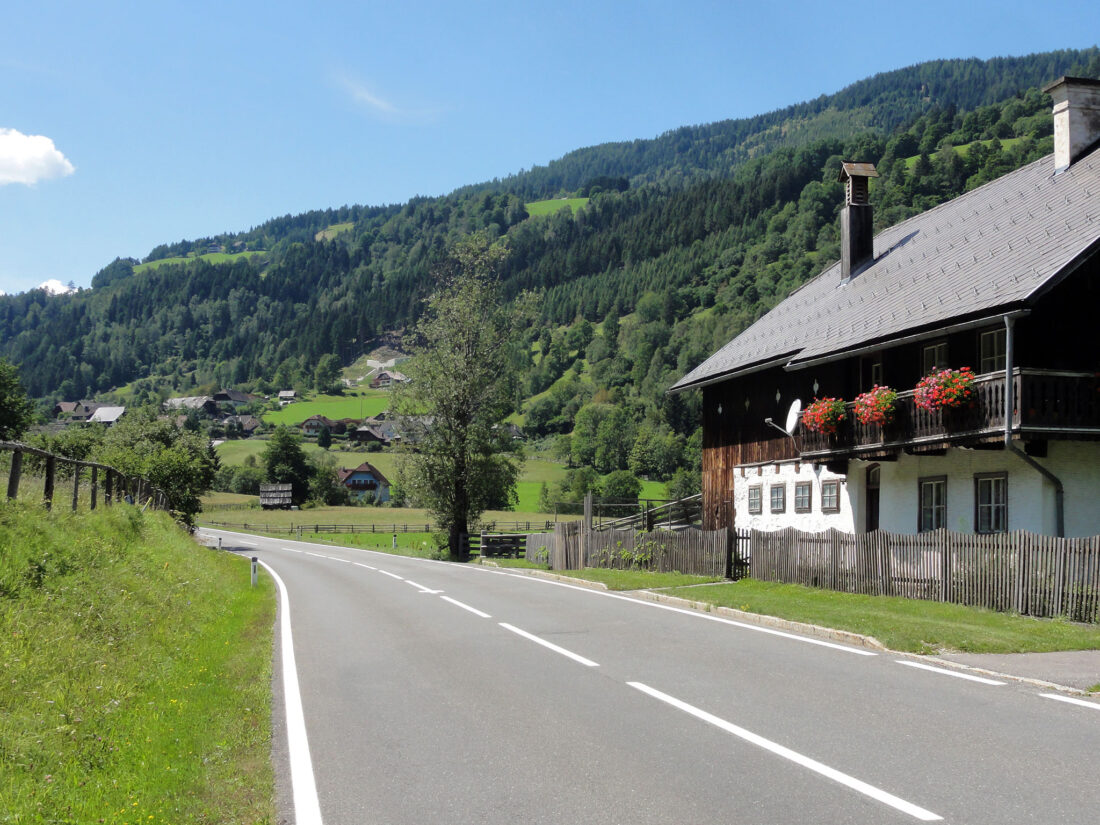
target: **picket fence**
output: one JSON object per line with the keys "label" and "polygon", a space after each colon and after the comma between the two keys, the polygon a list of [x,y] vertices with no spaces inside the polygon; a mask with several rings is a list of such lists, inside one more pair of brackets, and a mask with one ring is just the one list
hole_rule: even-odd
{"label": "picket fence", "polygon": [[821,533],[808,533],[791,528],[772,532],[751,531],[748,538],[749,576],[758,580],[800,584],[846,592],[948,602],[1040,617],[1063,616],[1075,621],[1100,622],[1100,536],[1081,538],[1059,538],[1022,531],[985,535],[940,530],[913,535],[896,534],[879,531],[863,534],[849,534],[834,530]]}

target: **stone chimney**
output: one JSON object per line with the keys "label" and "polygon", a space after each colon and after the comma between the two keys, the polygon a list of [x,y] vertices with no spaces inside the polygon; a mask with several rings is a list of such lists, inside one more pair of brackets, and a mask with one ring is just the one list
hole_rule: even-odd
{"label": "stone chimney", "polygon": [[869,202],[868,182],[870,177],[879,177],[872,163],[843,162],[838,180],[846,184],[846,202],[841,214],[841,253],[842,279],[846,281],[857,275],[861,269],[873,260],[873,221],[872,208]]}
{"label": "stone chimney", "polygon": [[1088,151],[1100,143],[1100,80],[1064,76],[1043,88],[1043,92],[1050,94],[1053,99],[1055,174],[1064,171]]}

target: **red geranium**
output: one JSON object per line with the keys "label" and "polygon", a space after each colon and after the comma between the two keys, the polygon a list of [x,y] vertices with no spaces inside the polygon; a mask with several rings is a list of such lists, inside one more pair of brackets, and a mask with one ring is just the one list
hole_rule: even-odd
{"label": "red geranium", "polygon": [[846,416],[846,409],[844,400],[829,397],[822,399],[816,399],[802,411],[801,421],[803,426],[809,431],[832,435],[837,433]]}
{"label": "red geranium", "polygon": [[970,367],[964,367],[958,370],[947,369],[936,371],[921,379],[915,389],[914,398],[916,405],[926,410],[933,411],[937,409],[955,409],[970,406],[975,399],[975,391],[973,387],[974,375]]}
{"label": "red geranium", "polygon": [[858,420],[865,425],[873,424],[884,425],[892,423],[894,419],[897,399],[897,392],[890,387],[875,385],[871,390],[858,396],[855,400],[853,409]]}

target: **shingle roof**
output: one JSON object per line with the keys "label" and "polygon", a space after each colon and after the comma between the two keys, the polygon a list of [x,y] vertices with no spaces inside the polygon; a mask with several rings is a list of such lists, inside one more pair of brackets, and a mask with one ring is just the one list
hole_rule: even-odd
{"label": "shingle roof", "polygon": [[875,239],[875,261],[847,283],[842,282],[839,262],[801,287],[676,384],[673,392],[708,383],[780,360],[792,365],[878,341],[885,342],[920,329],[946,325],[956,319],[1027,304],[1086,255],[1100,249],[1100,149],[1096,149],[1056,176],[1052,154],[880,233]]}

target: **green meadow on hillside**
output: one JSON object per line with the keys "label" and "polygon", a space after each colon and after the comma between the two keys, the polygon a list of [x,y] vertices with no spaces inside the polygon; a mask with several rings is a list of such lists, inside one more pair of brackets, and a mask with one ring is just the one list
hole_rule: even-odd
{"label": "green meadow on hillside", "polygon": [[555,213],[565,206],[569,206],[572,210],[575,213],[589,201],[589,198],[558,198],[527,203],[525,205],[528,215],[533,217],[547,215]]}
{"label": "green meadow on hillside", "polygon": [[172,257],[151,261],[134,266],[132,271],[136,274],[170,264],[185,264],[198,260],[202,260],[212,264],[220,264],[233,261],[242,258],[248,259],[258,256],[267,255],[265,251],[246,251],[237,253],[208,253],[195,256],[191,255],[184,257]]}
{"label": "green meadow on hillside", "polygon": [[345,222],[343,223],[333,224],[324,229],[317,232],[314,239],[317,241],[330,240],[347,231],[353,228],[354,222]]}
{"label": "green meadow on hillside", "polygon": [[314,415],[323,415],[331,419],[354,418],[358,419],[374,416],[388,408],[389,404],[389,393],[385,390],[374,390],[367,388],[352,389],[345,395],[323,395],[290,404],[277,411],[268,413],[263,416],[265,423],[275,426],[280,424],[297,425]]}

